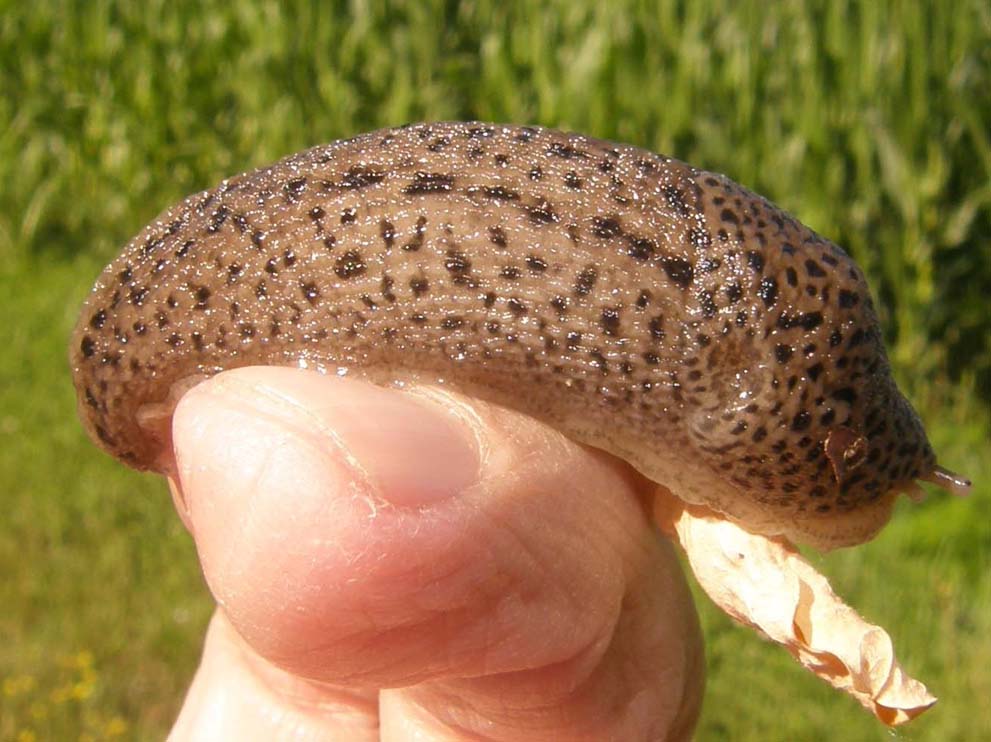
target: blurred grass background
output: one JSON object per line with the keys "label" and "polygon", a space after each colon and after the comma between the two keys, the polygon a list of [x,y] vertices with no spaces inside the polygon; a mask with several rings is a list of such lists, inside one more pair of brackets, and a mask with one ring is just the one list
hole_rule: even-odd
{"label": "blurred grass background", "polygon": [[700,599],[711,676],[698,739],[974,740],[991,738],[991,317],[991,12],[986,0],[848,2],[729,0],[664,1],[502,0],[399,2],[77,2],[0,0],[0,485],[0,739],[159,739],[168,728],[191,676],[210,607],[189,540],[173,515],[162,481],[126,471],[89,445],[76,422],[64,348],[79,305],[103,264],[161,208],[234,172],[262,165],[292,151],[381,126],[423,119],[471,118],[562,127],[640,145],[722,172],[766,195],[855,254],[874,286],[898,379],[921,411],[943,463],[976,479],[972,499],[932,498],[920,506],[903,506],[893,524],[869,546],[812,559],[857,608],[891,632],[907,669],[928,683],[942,702],[919,720],[894,734],[797,667],[786,654],[736,627]]}

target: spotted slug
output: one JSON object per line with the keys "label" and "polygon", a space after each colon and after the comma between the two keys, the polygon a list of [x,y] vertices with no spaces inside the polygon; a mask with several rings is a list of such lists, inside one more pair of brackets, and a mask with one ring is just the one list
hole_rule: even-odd
{"label": "spotted slug", "polygon": [[886,523],[898,493],[918,491],[917,478],[961,492],[969,483],[937,465],[922,424],[893,381],[865,276],[844,251],[761,197],[722,176],[640,149],[547,129],[474,123],[431,123],[378,131],[305,151],[187,198],[150,223],[105,270],[86,302],[71,343],[71,362],[84,428],[103,449],[135,469],[162,469],[172,400],[192,382],[232,367],[262,364],[300,365],[387,382],[399,379],[437,382],[529,414],[578,441],[620,457],[686,502],[707,505],[754,532],[826,548],[863,542]]}

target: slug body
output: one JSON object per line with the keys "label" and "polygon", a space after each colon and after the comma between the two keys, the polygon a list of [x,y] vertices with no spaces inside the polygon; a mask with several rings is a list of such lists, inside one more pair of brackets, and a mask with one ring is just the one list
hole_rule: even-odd
{"label": "slug body", "polygon": [[940,472],[920,421],[892,381],[864,275],[844,252],[765,200],[725,178],[640,149],[544,129],[443,122],[381,131],[301,152],[264,169],[232,178],[171,208],[140,233],[104,272],[84,308],[70,348],[81,417],[90,435],[107,451],[136,469],[160,468],[170,402],[185,383],[240,365],[275,364],[341,369],[384,383],[398,379],[437,382],[528,413],[582,442],[616,454],[687,502],[708,505],[756,532],[827,548],[866,541],[885,523],[899,491],[913,491],[915,478],[938,478]]}

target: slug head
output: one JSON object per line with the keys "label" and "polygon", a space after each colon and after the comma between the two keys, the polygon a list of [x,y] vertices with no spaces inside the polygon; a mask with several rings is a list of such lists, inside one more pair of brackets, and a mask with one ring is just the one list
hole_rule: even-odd
{"label": "slug head", "polygon": [[[898,493],[921,494],[917,478],[963,494],[970,483],[938,467],[921,421],[893,381],[871,297],[862,273],[845,252],[758,197],[734,185],[728,199],[724,178],[703,174],[707,222],[738,224],[737,237],[716,260],[736,267],[730,271],[744,300],[730,330],[722,313],[706,321],[706,334],[724,337],[706,360],[705,384],[689,398],[695,408],[688,418],[688,435],[713,474],[722,480],[712,488],[736,487],[736,493],[717,495],[717,507],[757,531],[776,530],[798,541],[825,549],[867,541],[886,523]],[[773,238],[759,228],[762,223],[777,223]],[[726,201],[735,201],[735,214],[727,214]]]}

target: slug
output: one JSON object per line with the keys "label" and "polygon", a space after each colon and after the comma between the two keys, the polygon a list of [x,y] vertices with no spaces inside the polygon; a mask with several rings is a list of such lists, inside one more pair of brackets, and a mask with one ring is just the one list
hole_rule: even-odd
{"label": "slug", "polygon": [[305,151],[187,198],[148,225],[103,272],[83,310],[69,350],[81,418],[90,436],[109,453],[134,468],[162,470],[171,409],[178,394],[197,380],[232,367],[262,364],[300,365],[387,382],[399,379],[437,382],[532,415],[582,443],[611,452],[686,502],[711,507],[750,531],[827,549],[867,541],[885,524],[898,493],[918,494],[918,478],[952,491],[965,492],[969,482],[938,466],[920,420],[893,382],[865,276],[845,252],[766,200],[724,177],[637,148],[541,128],[434,122],[379,131]]}

